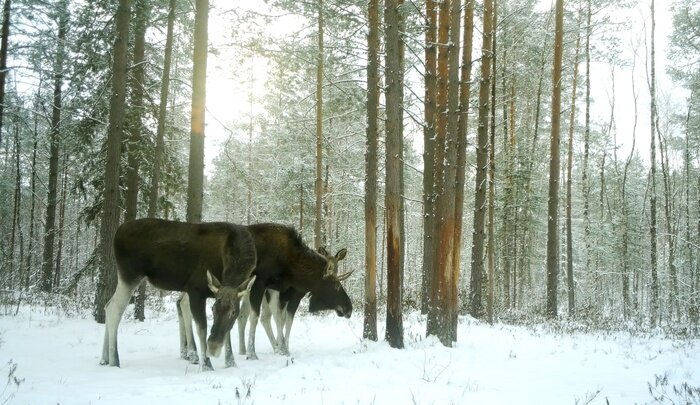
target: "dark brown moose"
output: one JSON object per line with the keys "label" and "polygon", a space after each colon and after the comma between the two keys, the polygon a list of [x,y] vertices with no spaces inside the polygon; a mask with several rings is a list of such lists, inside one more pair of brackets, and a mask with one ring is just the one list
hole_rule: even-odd
{"label": "dark brown moose", "polygon": [[[309,311],[335,310],[337,315],[349,318],[352,312],[352,304],[341,282],[349,277],[352,271],[337,276],[337,260],[329,260],[328,256],[322,255],[307,246],[293,227],[268,223],[250,225],[248,228],[254,238],[257,255],[257,262],[254,273],[255,279],[249,295],[250,305],[248,346],[246,351],[248,359],[257,359],[255,348],[255,332],[261,309],[264,293],[275,291],[279,293],[279,305],[286,307],[286,316],[285,323],[286,333],[281,338],[288,339],[294,315],[301,299],[310,292]],[[180,300],[181,314],[186,316],[181,317],[182,345],[187,335],[184,331],[191,323],[187,321],[187,299]],[[226,339],[226,358],[233,357],[229,339]],[[189,349],[185,348],[180,351],[192,353],[196,351],[188,340]],[[269,318],[262,324],[270,329],[268,336],[272,339]],[[276,350],[285,350],[272,343]],[[285,339],[285,349],[289,343]],[[344,252],[338,254],[344,256]]]}
{"label": "dark brown moose", "polygon": [[[213,369],[208,356],[219,357],[224,341],[239,314],[241,298],[250,291],[254,281],[251,275],[256,263],[256,252],[252,235],[245,226],[221,222],[195,224],[157,219],[139,219],[122,224],[117,230],[114,240],[114,251],[118,268],[118,283],[115,293],[105,307],[106,315],[105,333],[102,356],[100,364],[115,366],[120,366],[117,348],[117,330],[123,313],[133,292],[145,277],[154,286],[161,289],[186,292],[189,296],[192,314],[200,340],[201,366],[203,370]],[[214,319],[208,341],[206,337],[207,323],[204,300],[211,297],[216,299],[213,308]],[[227,356],[226,366],[234,366],[233,357]]]}
{"label": "dark brown moose", "polygon": [[[276,354],[289,355],[289,339],[294,315],[304,295],[292,290],[287,290],[281,296],[279,291],[272,289],[267,289],[263,297],[260,313],[260,321]],[[338,278],[338,262],[344,259],[347,253],[347,249],[341,249],[334,255],[330,254],[324,247],[319,247],[318,252],[327,259],[327,265],[324,277],[336,277],[340,282],[350,276],[351,272],[345,273]],[[250,298],[245,296],[241,303],[241,311],[238,324],[239,346],[239,354],[246,354],[245,337],[245,328],[250,310]],[[323,308],[319,305],[309,310],[314,313],[324,309],[337,309],[335,308]],[[272,330],[271,323],[271,316],[275,321],[277,331],[276,335]],[[320,300],[313,301],[318,304]]]}

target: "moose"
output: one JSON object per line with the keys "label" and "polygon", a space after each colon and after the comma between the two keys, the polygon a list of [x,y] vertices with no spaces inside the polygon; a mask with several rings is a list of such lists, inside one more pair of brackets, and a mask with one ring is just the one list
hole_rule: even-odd
{"label": "moose", "polygon": [[[113,247],[118,269],[118,281],[115,293],[105,307],[106,319],[104,343],[100,365],[120,366],[117,348],[117,330],[124,311],[133,292],[145,277],[155,287],[166,290],[186,292],[189,298],[192,317],[197,325],[202,361],[200,365],[202,370],[213,370],[209,356],[216,357],[220,355],[223,344],[239,314],[241,298],[250,293],[256,279],[252,274],[257,260],[255,243],[249,230],[244,226],[222,222],[201,223],[197,224],[149,218],[125,222],[116,230]],[[212,297],[216,299],[213,308],[214,319],[209,338],[206,337],[207,322],[205,308],[205,300]],[[233,356],[226,356],[226,367],[235,366]]]}
{"label": "moose", "polygon": [[[260,320],[262,324],[275,353],[289,356],[289,337],[294,316],[302,298],[306,294],[299,294],[291,288],[282,294],[274,289],[267,289],[263,297],[260,314]],[[327,259],[327,265],[324,277],[335,277],[341,282],[351,275],[352,271],[345,273],[338,277],[338,262],[346,257],[347,249],[341,249],[334,255],[330,254],[324,247],[319,247],[318,252]],[[250,313],[250,301],[247,296],[241,303],[238,327],[239,341],[239,354],[246,355],[245,338],[245,326]],[[276,335],[272,331],[270,317],[274,318],[277,329]],[[315,307],[310,312],[314,313],[324,309],[336,309]]]}
{"label": "moose", "polygon": [[[346,256],[346,252],[344,248],[333,257],[326,252],[321,254],[308,247],[294,228],[279,224],[263,223],[248,226],[256,247],[257,261],[253,274],[255,278],[248,299],[250,304],[249,331],[247,351],[243,343],[245,338],[239,338],[239,346],[241,354],[246,353],[248,359],[257,359],[255,348],[255,332],[264,300],[272,313],[285,309],[285,319],[278,321],[278,339],[274,338],[270,322],[270,312],[263,313],[262,323],[275,350],[288,353],[288,339],[294,315],[301,300],[306,294],[310,294],[309,311],[314,312],[325,310],[335,310],[338,316],[349,318],[352,313],[352,304],[341,282],[349,277],[353,271],[337,275],[337,262]],[[196,353],[190,333],[185,333],[192,323],[188,321],[187,298],[179,301],[179,310],[181,330],[181,353]],[[239,323],[239,335],[244,334],[244,319],[247,303],[244,299],[241,309],[241,319]],[[233,357],[230,339],[226,339],[226,357]],[[282,334],[281,327],[283,321],[286,333]]]}

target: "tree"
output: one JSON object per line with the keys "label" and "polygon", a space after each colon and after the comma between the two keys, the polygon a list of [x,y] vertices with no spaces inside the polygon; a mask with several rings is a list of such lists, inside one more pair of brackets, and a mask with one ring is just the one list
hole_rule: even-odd
{"label": "tree", "polygon": [[650,76],[649,80],[650,102],[650,123],[651,127],[650,142],[650,179],[651,185],[650,194],[650,228],[651,248],[650,252],[651,264],[651,270],[650,325],[653,329],[657,325],[659,313],[659,284],[657,270],[658,264],[657,241],[657,216],[656,193],[656,145],[655,140],[656,136],[657,114],[656,102],[655,51],[655,23],[654,0],[651,0],[651,35]]}
{"label": "tree", "polygon": [[560,139],[561,90],[563,43],[563,0],[557,0],[555,15],[555,38],[553,72],[552,106],[551,119],[550,159],[548,205],[547,258],[547,297],[546,301],[547,315],[552,318],[557,316],[557,296],[559,261],[558,255],[559,241],[558,228],[560,157],[559,147]]}
{"label": "tree", "polygon": [[[425,68],[424,79],[425,83],[423,139],[424,143],[423,164],[423,250],[422,313],[428,313],[435,305],[435,273],[433,269],[435,250],[435,245],[433,241],[433,232],[435,220],[434,195],[435,171],[435,137],[437,81],[436,75],[437,53],[437,8],[434,0],[426,0],[425,56]],[[428,326],[429,331],[432,326]]]}
{"label": "tree", "polygon": [[8,70],[7,63],[10,30],[11,8],[11,0],[5,0],[3,4],[3,13],[2,28],[0,34],[0,146],[2,143],[2,133],[5,99],[5,90],[7,71]]}
{"label": "tree", "polygon": [[117,277],[115,257],[112,247],[115,232],[118,226],[120,217],[119,202],[119,171],[120,151],[124,117],[127,75],[129,20],[131,4],[130,0],[120,0],[116,11],[115,28],[115,40],[113,49],[112,80],[112,92],[110,100],[109,125],[107,137],[107,157],[104,178],[103,204],[101,217],[99,250],[100,264],[100,271],[95,299],[94,315],[97,323],[105,323],[105,314],[104,307],[116,288]]}
{"label": "tree", "polygon": [[572,88],[571,109],[569,115],[569,131],[567,160],[566,177],[566,269],[568,300],[568,312],[569,316],[573,316],[575,312],[575,294],[573,262],[573,236],[572,213],[572,184],[574,132],[576,117],[577,84],[579,71],[578,64],[581,37],[577,30],[575,47],[574,66]]}
{"label": "tree", "polygon": [[323,81],[324,59],[324,35],[323,0],[318,0],[318,47],[316,73],[316,138],[315,203],[314,242],[315,249],[318,249],[322,244],[323,237],[322,232],[322,226],[323,218],[322,214],[323,194],[323,183],[322,179],[323,171]]}
{"label": "tree", "polygon": [[365,166],[366,177],[365,185],[365,297],[363,338],[377,341],[376,260],[377,216],[377,187],[378,131],[379,85],[379,0],[370,0],[368,7],[369,32],[368,37],[367,93],[367,118]]}
{"label": "tree", "polygon": [[403,141],[403,43],[401,37],[403,30],[403,19],[399,7],[403,4],[403,0],[386,0],[385,5],[384,21],[386,57],[385,66],[386,88],[386,168],[385,197],[387,237],[387,303],[386,338],[392,348],[403,348],[402,292],[403,288],[402,247],[404,242],[402,236],[403,214],[401,200],[401,186],[403,174],[403,164],[400,158],[402,153]]}
{"label": "tree", "polygon": [[488,145],[489,95],[491,76],[492,43],[494,31],[493,24],[493,0],[485,0],[482,36],[481,66],[478,108],[478,120],[476,154],[475,199],[474,204],[473,227],[469,300],[469,311],[472,316],[479,318],[483,315],[482,290],[482,277],[484,270],[484,251],[486,207],[486,190],[488,151]]}
{"label": "tree", "polygon": [[192,91],[191,131],[190,142],[190,155],[188,173],[187,212],[187,222],[201,223],[202,215],[203,195],[204,147],[205,125],[206,81],[208,42],[208,22],[209,0],[197,0],[195,14]]}
{"label": "tree", "polygon": [[169,0],[165,52],[163,66],[163,71],[161,80],[159,110],[158,109],[156,140],[153,165],[148,203],[148,217],[156,217],[158,210],[158,202],[161,173],[163,163],[165,126],[170,82],[170,75],[172,55],[174,23],[175,17],[176,0]]}
{"label": "tree", "polygon": [[50,149],[48,185],[48,192],[46,206],[46,218],[44,230],[44,245],[42,266],[41,289],[46,292],[51,292],[53,282],[54,246],[56,230],[57,189],[58,179],[59,145],[62,105],[62,90],[64,74],[65,43],[68,21],[68,0],[62,0],[58,13],[58,46],[56,51],[53,82],[54,84],[51,123],[49,138]]}
{"label": "tree", "polygon": [[[144,128],[142,117],[145,113],[144,102],[145,62],[145,37],[149,12],[149,5],[147,0],[136,0],[135,15],[135,25],[133,55],[133,71],[130,84],[131,96],[131,102],[129,118],[126,122],[128,142],[127,150],[128,158],[125,221],[134,220],[138,215],[138,199],[140,179],[139,172],[140,160],[138,152],[141,147],[141,141]],[[144,281],[139,287],[135,302],[135,318],[141,321],[145,320],[145,313],[146,284]]]}

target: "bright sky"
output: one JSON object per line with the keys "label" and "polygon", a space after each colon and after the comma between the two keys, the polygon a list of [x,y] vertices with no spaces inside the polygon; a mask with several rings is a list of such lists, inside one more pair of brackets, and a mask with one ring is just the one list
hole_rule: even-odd
{"label": "bright sky", "polygon": [[[230,23],[226,11],[236,8],[258,7],[246,1],[212,0],[209,28],[209,40],[212,47],[218,50],[218,54],[209,53],[208,66],[207,103],[205,155],[205,170],[208,174],[213,168],[211,163],[230,134],[231,122],[247,120],[252,110],[254,114],[261,110],[259,102],[249,99],[251,91],[259,95],[264,93],[268,67],[261,58],[253,60],[242,55],[240,48],[231,47]],[[617,142],[621,147],[618,153],[618,159],[624,159],[630,151],[634,121],[633,81],[637,94],[638,117],[635,149],[645,160],[649,160],[649,93],[646,75],[647,52],[645,40],[650,34],[650,1],[641,0],[638,6],[618,18],[632,21],[632,27],[622,41],[623,50],[621,57],[628,61],[628,66],[615,68],[615,122],[617,130]],[[682,89],[676,88],[665,73],[667,61],[666,54],[668,39],[672,29],[672,19],[668,2],[656,2],[656,56],[657,90],[660,112],[666,100],[682,105],[688,94]],[[592,124],[596,130],[607,127],[610,117],[612,93],[611,67],[602,63],[592,63]],[[583,124],[583,105],[579,105],[578,123]],[[414,146],[422,149],[422,138],[418,135]],[[635,52],[637,53],[633,79],[631,64]],[[546,9],[552,0],[542,0],[542,7]],[[243,79],[234,79],[234,72],[243,73]],[[582,62],[579,72],[584,73],[585,66]],[[236,134],[239,138],[244,135],[239,129]]]}

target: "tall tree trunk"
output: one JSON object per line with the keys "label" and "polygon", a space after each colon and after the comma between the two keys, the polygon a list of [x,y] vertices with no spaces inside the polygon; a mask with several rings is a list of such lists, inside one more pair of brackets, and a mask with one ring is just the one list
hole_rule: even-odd
{"label": "tall tree trunk", "polygon": [[29,280],[31,269],[33,268],[35,228],[35,217],[36,195],[37,162],[38,136],[37,131],[38,122],[36,113],[35,115],[33,138],[31,172],[30,191],[31,189],[30,200],[31,200],[30,207],[29,232],[28,243],[28,253],[26,257],[26,262],[22,277],[22,288],[26,289],[29,285]]}
{"label": "tall tree trunk", "polygon": [[41,289],[46,292],[52,291],[54,246],[55,238],[55,229],[59,149],[59,142],[62,102],[62,91],[65,50],[65,40],[68,22],[68,0],[62,0],[60,7],[60,12],[58,24],[58,46],[56,50],[56,56],[54,70],[54,83],[51,127],[49,137],[50,152],[49,165],[49,176],[44,233],[44,245],[42,266]]}
{"label": "tall tree trunk", "polygon": [[491,74],[492,43],[494,31],[493,24],[493,0],[484,0],[484,11],[482,37],[481,70],[478,110],[478,127],[477,131],[475,197],[473,221],[473,238],[472,245],[469,302],[469,311],[472,316],[479,318],[483,315],[482,290],[482,279],[484,268],[483,256],[484,252],[486,210],[486,189],[488,162],[488,147],[489,97]]}
{"label": "tall tree trunk", "polygon": [[454,266],[459,264],[454,263],[455,223],[461,219],[456,218],[454,206],[456,195],[455,184],[459,136],[458,132],[460,115],[459,106],[459,43],[461,16],[461,3],[457,0],[445,1],[440,6],[439,28],[438,32],[440,45],[438,56],[438,117],[435,172],[436,178],[436,226],[435,230],[437,262],[433,270],[437,272],[438,314],[438,326],[437,335],[443,345],[451,347],[457,336],[453,318],[457,312],[456,301],[451,297],[455,290]]}
{"label": "tall tree trunk", "polygon": [[586,64],[586,93],[585,98],[586,102],[585,111],[584,146],[583,160],[582,165],[582,174],[583,210],[584,233],[585,263],[584,274],[588,277],[590,276],[591,262],[591,257],[593,256],[591,240],[590,199],[590,183],[588,171],[589,167],[590,131],[591,89],[591,53],[590,40],[592,33],[592,28],[591,21],[592,15],[591,4],[592,0],[587,0],[587,9],[586,38],[585,46]]}
{"label": "tall tree trunk", "polygon": [[60,206],[58,222],[59,222],[57,235],[58,237],[58,243],[56,251],[55,269],[54,273],[53,288],[60,288],[62,271],[63,251],[63,243],[65,231],[65,214],[67,190],[68,175],[66,158],[64,157],[62,167],[63,165],[63,174],[61,182],[61,195],[59,201]]}
{"label": "tall tree trunk", "polygon": [[10,30],[11,6],[11,0],[5,0],[3,6],[3,14],[2,29],[0,33],[0,144],[2,144],[2,134],[4,111],[5,90],[6,78],[8,70],[7,63]]}
{"label": "tall tree trunk", "polygon": [[[14,253],[16,249],[16,242],[18,234],[21,234],[21,215],[20,211],[21,203],[22,175],[21,177],[21,150],[19,134],[19,127],[16,123],[14,126],[14,143],[15,149],[14,157],[15,169],[15,186],[13,198],[13,206],[12,225],[9,252],[9,270],[13,272],[14,266]],[[14,275],[8,274],[6,277],[6,281],[11,288],[14,287]],[[21,264],[22,258],[17,262]],[[21,269],[21,265],[17,267]]]}
{"label": "tall tree trunk", "polygon": [[495,227],[494,223],[495,197],[495,151],[496,143],[495,138],[496,124],[495,113],[497,105],[496,101],[497,65],[497,46],[498,38],[496,34],[496,29],[498,25],[498,5],[494,2],[493,13],[493,18],[494,34],[492,42],[492,79],[490,84],[491,98],[491,108],[489,116],[490,127],[489,136],[488,159],[488,175],[487,173],[488,187],[487,202],[488,206],[487,217],[487,244],[486,248],[487,266],[487,306],[486,310],[488,323],[493,324],[494,312],[495,263]]}
{"label": "tall tree trunk", "polygon": [[547,315],[553,318],[557,316],[557,294],[559,263],[558,258],[559,243],[558,226],[560,159],[559,147],[560,139],[561,89],[563,44],[563,0],[557,0],[555,16],[555,39],[553,73],[553,83],[552,100],[550,158],[548,212],[547,261],[547,297],[546,301]]}
{"label": "tall tree trunk", "polygon": [[651,67],[650,88],[650,120],[651,130],[650,137],[651,141],[650,148],[651,181],[650,212],[650,227],[651,249],[650,253],[651,259],[650,326],[655,328],[659,319],[659,284],[657,272],[658,261],[657,252],[657,227],[656,184],[656,145],[655,141],[656,135],[656,113],[657,115],[655,96],[656,98],[655,69],[655,23],[654,0],[651,0],[651,58],[650,63]]}
{"label": "tall tree trunk", "polygon": [[149,196],[148,217],[156,217],[158,212],[158,203],[161,168],[163,163],[165,126],[170,79],[170,68],[172,56],[173,39],[173,35],[175,15],[176,0],[169,0],[169,5],[165,51],[162,78],[161,77],[160,98],[156,138],[156,144],[154,154],[153,171],[151,179],[151,184]]}
{"label": "tall tree trunk", "polygon": [[447,44],[449,39],[449,1],[442,1],[438,3],[437,47],[436,93],[433,149],[434,147],[433,182],[432,190],[434,215],[432,221],[433,228],[424,230],[431,233],[432,244],[430,248],[431,252],[430,256],[432,260],[429,264],[431,274],[431,287],[427,320],[426,335],[432,335],[441,336],[441,331],[445,329],[443,309],[441,300],[442,296],[440,290],[443,286],[444,280],[440,269],[441,237],[442,214],[440,204],[444,203],[442,195],[445,187],[444,171],[445,167],[445,149],[447,132],[448,96],[448,48]]}
{"label": "tall tree trunk", "polygon": [[[457,157],[455,189],[455,235],[454,239],[452,296],[454,308],[459,308],[459,276],[461,272],[461,256],[463,221],[464,199],[466,180],[466,154],[468,121],[470,105],[472,62],[474,19],[474,0],[467,0],[464,16],[463,45],[459,100],[459,112],[457,152]],[[457,331],[458,312],[454,312],[452,322],[452,330]]]}
{"label": "tall tree trunk", "polygon": [[379,70],[379,0],[370,0],[368,8],[369,33],[368,38],[367,95],[367,118],[365,168],[366,173],[365,190],[365,292],[363,338],[375,341],[378,339],[377,326],[376,268],[377,210],[377,181],[378,171],[377,167],[378,149]]}
{"label": "tall tree trunk", "polygon": [[[136,219],[138,215],[138,197],[140,180],[139,173],[139,161],[138,150],[141,145],[141,134],[143,130],[142,116],[145,112],[143,101],[144,95],[145,67],[145,36],[149,12],[149,3],[145,0],[137,0],[135,4],[135,22],[133,60],[133,70],[131,84],[131,119],[127,120],[128,130],[128,159],[126,200],[125,221]],[[144,281],[139,287],[135,300],[134,313],[135,318],[142,322],[145,318],[146,283]]]}
{"label": "tall tree trunk", "polygon": [[403,0],[386,0],[385,5],[385,39],[386,59],[385,63],[386,91],[386,164],[385,199],[387,239],[387,303],[386,338],[392,348],[403,348],[402,294],[403,286],[402,250],[403,243],[401,227],[403,223],[403,216],[401,200],[401,186],[403,174],[403,163],[400,158],[403,145],[403,43],[401,37],[403,30],[403,20],[399,8],[403,4]]}
{"label": "tall tree trunk", "polygon": [[205,128],[206,82],[208,43],[208,22],[209,0],[196,0],[196,6],[193,59],[193,78],[191,124],[190,151],[188,184],[187,201],[187,222],[200,223],[202,219],[203,193],[204,146]]}
{"label": "tall tree trunk", "polygon": [[99,245],[100,271],[95,299],[94,315],[97,323],[105,323],[105,314],[104,307],[116,289],[117,277],[115,256],[112,248],[114,235],[119,223],[120,214],[119,203],[119,173],[120,151],[124,117],[127,74],[129,22],[131,0],[120,0],[117,10],[112,72],[112,93],[110,101],[109,126],[107,137],[107,152],[104,181],[104,186]]}
{"label": "tall tree trunk", "polygon": [[424,163],[423,180],[423,272],[422,295],[422,313],[427,314],[436,304],[436,299],[434,286],[436,282],[433,267],[435,252],[435,248],[433,231],[435,221],[434,192],[435,172],[435,136],[436,114],[437,79],[436,73],[437,63],[437,7],[434,0],[426,0],[425,66],[425,87],[424,116],[425,122],[423,130],[424,138],[424,148],[423,159]]}
{"label": "tall tree trunk", "polygon": [[[574,65],[572,88],[571,110],[569,116],[569,132],[567,162],[566,177],[566,269],[568,300],[568,313],[571,318],[575,313],[575,293],[573,261],[573,254],[572,197],[573,142],[576,119],[576,107],[578,76],[578,61],[580,50],[581,37],[577,29],[577,36],[575,48]],[[580,28],[580,22],[577,27]]]}
{"label": "tall tree trunk", "polygon": [[318,46],[317,52],[316,89],[316,169],[315,192],[315,203],[314,244],[316,249],[320,247],[323,239],[322,230],[323,218],[322,214],[323,196],[323,126],[323,82],[324,60],[324,20],[323,11],[324,5],[323,0],[318,0],[318,32],[317,36]]}

